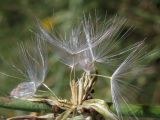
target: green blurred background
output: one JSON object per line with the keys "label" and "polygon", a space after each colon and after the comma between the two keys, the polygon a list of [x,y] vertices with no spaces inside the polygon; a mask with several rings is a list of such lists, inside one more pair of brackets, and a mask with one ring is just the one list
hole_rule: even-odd
{"label": "green blurred background", "polygon": [[[11,65],[16,63],[18,66],[17,54],[18,50],[17,47],[17,43],[29,41],[33,38],[36,20],[39,19],[42,23],[44,27],[50,30],[50,26],[54,27],[60,31],[67,31],[83,14],[88,12],[92,13],[96,10],[99,16],[104,17],[107,12],[107,17],[118,15],[129,19],[126,25],[126,29],[130,27],[130,26],[134,26],[135,28],[127,38],[125,43],[121,43],[121,47],[128,45],[130,41],[134,42],[146,39],[146,44],[150,45],[150,48],[159,49],[160,47],[160,0],[0,0],[0,71],[12,75],[20,77],[21,76],[12,69]],[[139,103],[152,104],[160,104],[160,77],[159,73],[160,69],[160,55],[157,51],[156,53],[148,57],[144,62],[148,66],[142,75],[138,78],[142,88],[143,88],[143,92],[137,98]],[[49,67],[48,74],[46,82],[53,89],[55,93],[62,97],[68,97],[70,93],[69,92],[69,79],[67,75],[69,74],[69,69],[64,65],[59,62],[56,57],[52,53],[51,48],[49,48]],[[21,81],[16,79],[14,79],[0,74],[0,92],[1,96],[8,96],[10,91]],[[109,86],[109,82],[103,83],[105,82],[98,82],[96,90],[95,96],[109,101],[111,100]],[[0,109],[0,114],[1,118],[16,115],[26,114],[24,112],[2,109]],[[105,73],[106,68],[101,70]],[[140,96],[143,94],[143,97]]]}

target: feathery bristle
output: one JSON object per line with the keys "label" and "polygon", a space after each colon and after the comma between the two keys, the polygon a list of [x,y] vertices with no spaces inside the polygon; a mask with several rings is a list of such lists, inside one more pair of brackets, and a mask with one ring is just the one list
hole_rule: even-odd
{"label": "feathery bristle", "polygon": [[34,44],[33,48],[30,49],[30,47],[26,45],[26,46],[23,44],[20,45],[21,53],[21,61],[24,68],[20,71],[23,72],[25,75],[25,80],[27,80],[27,82],[23,82],[19,84],[16,88],[12,90],[11,95],[13,97],[24,97],[33,96],[35,94],[36,90],[44,81],[46,75],[47,69],[47,58],[45,48],[45,44],[43,40],[41,38],[37,37],[36,36],[36,40]]}
{"label": "feathery bristle", "polygon": [[106,63],[110,62],[114,59],[118,58],[119,56],[124,54],[134,48],[134,45],[123,50],[119,50],[119,52],[113,52],[114,50],[118,45],[118,44],[122,38],[123,39],[129,30],[123,35],[120,38],[120,31],[123,30],[123,27],[126,21],[125,19],[116,17],[112,18],[107,21],[105,18],[103,22],[100,22],[103,20],[96,18],[96,19],[93,23],[93,21],[90,15],[87,19],[84,15],[83,26],[83,28],[87,44],[88,44],[89,49],[84,51],[79,54],[79,66],[87,72],[94,70],[94,66],[95,62]]}
{"label": "feathery bristle", "polygon": [[[137,67],[138,69],[138,62],[140,62],[144,56],[145,49],[143,41],[141,42],[140,42],[130,55],[125,59],[115,71],[112,75],[111,80],[111,90],[112,100],[117,113],[120,120],[123,120],[122,113],[121,115],[121,110],[123,105],[127,105],[128,107],[128,114],[131,114],[133,118],[133,119],[137,119],[135,115],[132,112],[128,105],[128,102],[132,102],[135,98],[134,98],[138,89],[138,88],[131,84],[127,81],[126,82],[126,77],[128,77],[128,75],[134,75],[134,71]],[[128,95],[127,96],[127,91],[130,91],[130,94]]]}

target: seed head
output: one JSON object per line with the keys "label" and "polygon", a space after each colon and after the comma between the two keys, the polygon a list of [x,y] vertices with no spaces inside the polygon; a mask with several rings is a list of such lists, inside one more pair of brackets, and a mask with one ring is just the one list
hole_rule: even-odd
{"label": "seed head", "polygon": [[44,82],[47,70],[47,60],[46,51],[44,51],[45,47],[45,43],[44,42],[41,38],[38,37],[37,36],[34,44],[35,45],[30,48],[29,46],[22,44],[20,45],[21,51],[21,60],[23,68],[22,70],[25,77],[26,82],[23,82],[19,84],[18,85],[15,89],[12,90],[11,95],[13,97],[26,97],[30,96],[30,97],[34,95],[36,91],[37,88]]}

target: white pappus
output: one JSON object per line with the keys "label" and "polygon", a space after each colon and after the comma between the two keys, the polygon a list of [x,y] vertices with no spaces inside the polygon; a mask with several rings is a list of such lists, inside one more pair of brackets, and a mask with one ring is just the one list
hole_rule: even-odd
{"label": "white pappus", "polygon": [[[132,119],[138,120],[138,118],[133,114],[131,109],[128,104],[128,103],[133,102],[135,102],[135,95],[137,95],[137,92],[141,91],[139,90],[141,89],[133,85],[127,81],[129,75],[131,77],[138,75],[140,71],[142,68],[142,66],[139,66],[139,64],[143,59],[145,55],[146,48],[143,41],[141,41],[137,46],[129,55],[119,66],[114,72],[111,77],[111,89],[112,101],[117,113],[119,120],[123,120],[123,115],[122,117],[121,111],[122,109],[126,114],[130,114],[132,117],[127,116],[128,120],[134,120]],[[123,105],[127,106],[127,110],[125,111],[124,111],[123,106]],[[129,96],[128,94],[129,91]]]}
{"label": "white pappus", "polygon": [[[79,62],[79,66],[83,69],[88,73],[89,73],[94,70],[95,65],[94,64],[95,62],[106,61],[102,59],[107,51],[107,50],[111,50],[111,45],[115,42],[114,38],[117,33],[121,27],[122,27],[126,20],[124,19],[112,18],[107,21],[105,18],[103,22],[100,18],[96,17],[95,21],[93,21],[91,16],[89,14],[89,16],[87,19],[84,15],[83,26],[83,30],[85,35],[86,41],[88,45],[89,49],[81,53],[79,56],[81,58]],[[98,44],[96,46],[92,46],[92,44],[90,44],[94,41],[97,41]],[[106,53],[105,57],[107,55]]]}
{"label": "white pappus", "polygon": [[[108,19],[110,20],[104,19],[103,21],[99,18],[96,17],[96,19],[94,22],[89,14],[89,16],[87,19],[84,15],[83,24],[83,29],[85,36],[86,41],[88,45],[88,49],[84,51],[83,51],[78,55],[79,59],[78,66],[84,70],[85,72],[89,73],[95,70],[95,63],[104,63],[108,64],[112,63],[113,60],[117,60],[123,57],[123,54],[125,54],[132,50],[136,47],[139,42],[136,43],[123,49],[117,50],[116,50],[121,40],[125,39],[126,35],[130,30],[132,28],[128,29],[121,37],[120,35],[121,31],[125,28],[123,28],[126,22],[126,19],[115,16],[114,18]],[[93,41],[96,41],[97,44],[94,46],[92,45]]]}
{"label": "white pappus", "polygon": [[17,85],[17,87],[12,90],[10,94],[12,98],[13,97],[18,98],[23,98],[30,97],[34,96],[37,89],[40,85],[44,82],[47,70],[47,55],[45,49],[45,44],[42,38],[38,37],[36,37],[36,39],[34,43],[34,46],[30,45],[32,46],[27,45],[25,47],[22,43],[20,46],[21,54],[20,59],[21,57],[21,61],[23,68],[21,71],[25,77],[25,82],[23,82]]}
{"label": "white pappus", "polygon": [[[127,19],[123,19],[116,16],[114,18],[108,19],[110,20],[104,19],[102,22],[102,19],[95,16],[95,21],[89,14],[89,17],[86,17],[85,14],[79,25],[74,27],[71,31],[70,34],[64,37],[59,37],[55,35],[50,33],[41,26],[40,25],[38,26],[39,30],[39,34],[43,36],[45,40],[53,45],[61,61],[72,68],[76,66],[76,65],[84,70],[89,73],[90,72],[94,70],[94,63],[97,62],[102,62],[102,63],[110,61],[116,57],[134,48],[136,46],[130,46],[130,48],[124,49],[117,53],[112,53],[112,52],[117,46],[119,41],[116,41],[119,36],[118,35],[120,34],[120,30],[123,29],[123,25],[125,24],[126,20]],[[124,35],[121,39],[123,39]]]}

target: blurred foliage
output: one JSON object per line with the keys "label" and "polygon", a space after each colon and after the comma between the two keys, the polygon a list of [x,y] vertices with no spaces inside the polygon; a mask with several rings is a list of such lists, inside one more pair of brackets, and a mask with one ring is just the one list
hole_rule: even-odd
{"label": "blurred foliage", "polygon": [[[17,47],[17,43],[24,42],[31,40],[35,31],[34,29],[37,19],[41,21],[44,27],[50,30],[51,26],[60,32],[66,31],[85,13],[90,12],[91,14],[97,11],[98,15],[104,17],[107,13],[107,17],[118,15],[129,19],[126,25],[126,29],[130,27],[130,26],[134,26],[135,28],[127,37],[121,44],[121,47],[127,46],[128,44],[133,43],[137,41],[145,39],[146,43],[153,49],[160,49],[160,0],[13,0],[15,1],[7,0],[1,0],[0,3],[0,65],[0,71],[4,72],[8,74],[16,76],[20,76],[12,69],[11,65],[14,61],[18,66],[17,55],[18,50]],[[142,103],[151,104],[160,104],[160,77],[159,73],[160,69],[160,60],[159,53],[156,53],[149,56],[144,62],[148,64],[147,68],[144,72],[139,78],[138,81],[143,90],[137,99]],[[48,76],[46,82],[56,93],[62,97],[67,97],[70,93],[65,89],[68,89],[68,79],[69,69],[58,61],[55,56],[53,56],[51,48],[49,48],[49,65]],[[10,91],[15,87],[19,80],[0,75],[0,94],[4,96],[9,94]],[[100,81],[97,86],[95,96],[109,100],[110,100],[110,92],[108,82],[104,84],[107,81]],[[21,112],[2,109],[0,109],[0,116],[10,116],[22,114]],[[105,72],[107,68],[106,68],[101,71]]]}

